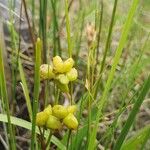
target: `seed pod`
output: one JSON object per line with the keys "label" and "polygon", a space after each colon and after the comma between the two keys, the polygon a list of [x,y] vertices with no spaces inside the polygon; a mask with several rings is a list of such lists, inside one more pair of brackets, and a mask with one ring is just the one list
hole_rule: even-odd
{"label": "seed pod", "polygon": [[55,81],[55,82],[57,86],[61,91],[61,92],[68,93],[69,91],[68,84],[63,84],[56,80]]}
{"label": "seed pod", "polygon": [[74,68],[73,68],[68,72],[66,73],[68,74],[66,74],[69,80],[69,81],[73,81],[77,79],[78,75],[78,73],[76,69]]}
{"label": "seed pod", "polygon": [[48,116],[52,114],[52,108],[50,104],[43,110],[45,111],[42,111],[48,115]]}
{"label": "seed pod", "polygon": [[65,118],[68,114],[67,108],[61,105],[54,105],[53,110],[52,108],[53,114],[54,116],[60,119],[61,119]]}
{"label": "seed pod", "polygon": [[76,105],[72,105],[67,107],[68,113],[72,113],[72,114],[76,112],[77,110],[77,106]]}
{"label": "seed pod", "polygon": [[54,71],[57,73],[63,73],[63,67],[64,69],[63,64],[63,62],[60,56],[55,56],[54,58],[53,56],[53,61]]}
{"label": "seed pod", "polygon": [[60,74],[55,78],[57,79],[61,82],[60,83],[64,84],[68,84],[69,82],[69,81],[66,75],[62,74]]}
{"label": "seed pod", "polygon": [[40,75],[41,79],[45,80],[46,79],[53,79],[55,76],[54,72],[53,74],[53,69],[51,65],[46,64],[42,64],[40,67]]}
{"label": "seed pod", "polygon": [[58,129],[59,129],[63,126],[62,125],[59,119],[52,115],[51,114],[48,118],[47,122],[46,123],[46,127],[50,129],[55,129],[53,130]]}
{"label": "seed pod", "polygon": [[72,58],[70,58],[68,59],[64,62],[64,64],[63,70],[66,74],[66,72],[70,71],[74,64],[74,60]]}
{"label": "seed pod", "polygon": [[36,125],[39,126],[44,126],[48,118],[48,115],[42,111],[42,112],[37,113],[36,118]]}
{"label": "seed pod", "polygon": [[70,112],[67,116],[67,117],[64,118],[63,123],[70,129],[77,129],[78,125],[78,122],[75,116],[71,113]]}

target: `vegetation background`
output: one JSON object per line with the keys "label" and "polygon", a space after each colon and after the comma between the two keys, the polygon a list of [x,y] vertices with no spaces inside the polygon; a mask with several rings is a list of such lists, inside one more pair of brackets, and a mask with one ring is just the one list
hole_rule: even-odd
{"label": "vegetation background", "polygon": [[[150,140],[150,91],[149,93],[150,84],[150,0],[143,0],[58,0],[41,0],[37,1],[31,0],[0,0],[0,141],[1,149],[34,149],[43,149],[41,146],[42,140],[40,137],[45,136],[45,140],[49,141],[47,149],[62,149],[77,150],[82,149],[91,150],[95,149],[104,150],[128,150],[149,150]],[[40,81],[39,74],[39,68],[41,64],[51,64],[52,58],[57,55],[65,59],[72,57],[75,62],[75,66],[78,71],[78,80],[70,85],[70,94],[74,102],[78,107],[77,115],[79,126],[77,130],[71,132],[65,128],[61,131],[56,132],[51,136],[50,130],[45,130],[43,136],[35,126],[35,121],[36,113],[44,109],[49,103],[53,105],[57,102],[63,105],[68,105],[68,98],[66,94],[62,92],[50,81]],[[37,37],[41,38],[42,46],[38,48],[37,41]]]}

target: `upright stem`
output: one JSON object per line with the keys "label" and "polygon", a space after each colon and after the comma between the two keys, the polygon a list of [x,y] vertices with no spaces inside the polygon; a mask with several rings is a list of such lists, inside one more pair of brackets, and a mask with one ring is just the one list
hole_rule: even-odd
{"label": "upright stem", "polygon": [[[14,136],[12,126],[11,124],[10,113],[9,102],[7,93],[6,82],[4,70],[3,54],[2,49],[3,47],[1,46],[5,43],[1,41],[3,40],[1,38],[0,40],[0,85],[1,89],[2,99],[4,101],[4,105],[6,110],[8,123],[8,133],[10,142],[10,146],[9,148],[13,150],[16,150],[15,138],[15,134]],[[2,32],[0,32],[0,36],[2,34]],[[3,26],[0,26],[0,30],[1,28]],[[1,36],[2,37],[3,37],[3,35]]]}
{"label": "upright stem", "polygon": [[35,70],[34,74],[35,72],[34,79],[34,95],[33,108],[32,123],[32,134],[31,138],[32,136],[31,141],[31,150],[37,149],[35,147],[35,137],[36,121],[36,115],[38,108],[39,93],[40,89],[40,73],[39,69],[40,71],[41,57],[41,53],[42,45],[40,39],[37,39],[36,45],[36,49],[34,50],[36,50],[35,54],[36,52],[35,61]]}
{"label": "upright stem", "polygon": [[114,7],[113,6],[113,11],[111,19],[111,24],[110,22],[109,30],[106,43],[104,53],[103,59],[101,64],[100,73],[102,73],[104,68],[106,58],[107,54],[110,44],[111,37],[112,33],[113,26],[114,24],[114,20],[116,12],[117,4],[118,0],[115,0]]}
{"label": "upright stem", "polygon": [[67,35],[68,49],[68,53],[69,57],[72,57],[72,50],[71,39],[71,35],[70,31],[71,33],[70,28],[70,23],[68,11],[68,0],[65,0],[65,9],[66,21],[66,25]]}

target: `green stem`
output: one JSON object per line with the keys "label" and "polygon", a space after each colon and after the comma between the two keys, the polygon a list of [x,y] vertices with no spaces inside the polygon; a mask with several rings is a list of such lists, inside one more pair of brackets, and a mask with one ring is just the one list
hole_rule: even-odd
{"label": "green stem", "polygon": [[61,55],[61,46],[59,34],[59,30],[57,18],[56,9],[56,1],[55,0],[51,0],[51,2],[53,13],[53,37],[54,49],[53,53],[54,51],[53,56],[54,56],[58,54],[59,54],[60,57]]}
{"label": "green stem", "polygon": [[65,9],[66,21],[66,25],[67,35],[68,49],[68,53],[69,57],[72,57],[72,50],[71,39],[71,35],[70,31],[71,33],[70,28],[70,23],[68,11],[68,0],[65,0]]}
{"label": "green stem", "polygon": [[67,141],[66,149],[69,150],[69,144],[72,131],[70,129],[69,131]]}
{"label": "green stem", "polygon": [[119,137],[118,138],[114,147],[113,150],[120,150],[121,147],[128,133],[130,128],[131,128],[131,126],[133,123],[137,113],[138,113],[139,110],[141,105],[142,105],[143,102],[145,97],[148,92],[150,88],[150,74],[148,78],[145,82],[143,86],[143,88],[138,98],[135,103],[129,116],[121,132]]}
{"label": "green stem", "polygon": [[[10,143],[10,149],[15,150],[16,150],[15,139],[15,134],[14,136],[12,126],[11,124],[10,113],[9,102],[7,92],[6,86],[6,82],[4,70],[4,66],[3,55],[2,48],[3,48],[2,46],[4,42],[3,43],[1,38],[0,41],[0,71],[1,69],[0,74],[0,83],[2,98],[4,102],[6,110],[8,122],[8,132]],[[2,34],[1,32],[0,34]],[[3,37],[2,35],[1,37]]]}
{"label": "green stem", "polygon": [[108,34],[106,43],[104,52],[103,59],[101,64],[102,64],[100,69],[100,73],[102,73],[104,68],[106,58],[107,54],[110,44],[112,32],[114,23],[114,20],[116,12],[117,4],[118,0],[115,0],[113,11],[111,19],[111,21]]}
{"label": "green stem", "polygon": [[35,61],[35,68],[34,83],[34,95],[33,108],[32,123],[32,131],[31,146],[31,150],[33,150],[36,148],[34,147],[35,141],[35,137],[36,121],[36,115],[38,107],[39,94],[40,88],[40,74],[39,69],[40,71],[41,57],[41,51],[42,47],[41,40],[39,39],[37,39],[36,46],[36,50],[35,54],[36,52]]}

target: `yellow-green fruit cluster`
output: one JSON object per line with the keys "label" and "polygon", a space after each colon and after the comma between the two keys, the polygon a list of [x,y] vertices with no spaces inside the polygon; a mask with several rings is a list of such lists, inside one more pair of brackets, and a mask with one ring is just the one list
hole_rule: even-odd
{"label": "yellow-green fruit cluster", "polygon": [[70,129],[75,129],[73,130],[77,129],[78,125],[78,122],[75,116],[74,115],[74,114],[77,110],[77,106],[75,105],[67,106],[67,107],[60,105],[54,105],[52,109],[51,105],[47,105],[49,106],[47,107],[42,111],[38,113],[37,112],[36,121],[36,125],[41,127],[45,126],[44,127],[55,130],[56,129],[61,129],[63,124],[67,126]]}
{"label": "yellow-green fruit cluster", "polygon": [[71,81],[73,81],[77,79],[78,75],[77,69],[73,68],[74,64],[74,60],[71,58],[66,59],[68,60],[63,61],[60,56],[55,56],[54,58],[53,56],[53,61],[52,65],[45,64],[41,65],[40,70],[40,76],[42,80],[50,79],[54,79],[54,81],[59,89],[63,92],[67,92],[69,91],[68,84]]}

